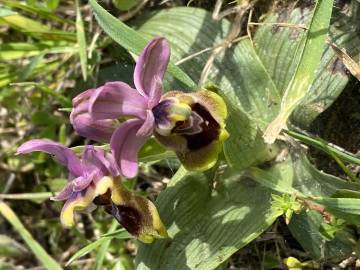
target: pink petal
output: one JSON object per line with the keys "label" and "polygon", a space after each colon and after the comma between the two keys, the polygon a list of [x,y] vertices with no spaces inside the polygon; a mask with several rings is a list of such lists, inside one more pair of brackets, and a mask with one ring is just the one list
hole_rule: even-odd
{"label": "pink petal", "polygon": [[134,76],[134,82],[137,90],[144,96],[153,98],[161,96],[161,82],[159,86],[159,82],[163,80],[165,73],[170,57],[170,47],[168,43],[165,38],[156,38],[151,41],[146,46],[139,57],[135,67]]}
{"label": "pink petal", "polygon": [[84,174],[95,181],[96,181],[105,176],[115,176],[119,175],[115,161],[112,155],[107,153],[101,149],[97,149],[93,146],[87,145],[83,152],[82,159],[82,163],[84,170]]}
{"label": "pink petal", "polygon": [[151,110],[147,110],[147,115],[145,121],[139,129],[136,134],[138,136],[146,136],[148,137],[152,135],[154,129],[155,119],[153,114]]}
{"label": "pink petal", "polygon": [[149,137],[145,136],[141,136],[137,135],[138,131],[143,124],[143,121],[135,119],[131,119],[123,123],[114,133],[111,139],[110,145],[115,159],[122,175],[129,178],[135,177],[137,175],[138,167],[138,153],[141,147],[146,141]]}
{"label": "pink petal", "polygon": [[116,128],[116,126],[113,120],[93,120],[89,114],[74,115],[73,112],[70,116],[70,121],[74,129],[78,134],[82,136],[98,142],[108,143],[112,135]]}
{"label": "pink petal", "polygon": [[74,192],[78,192],[83,190],[87,188],[89,186],[93,179],[92,177],[78,177],[72,181],[73,186],[73,190]]}
{"label": "pink petal", "polygon": [[118,118],[122,116],[134,116],[140,118],[145,118],[146,114],[147,104],[147,99],[142,96],[134,89],[125,83],[121,82],[110,82],[97,89],[90,99],[90,104],[89,109],[90,113],[94,120],[109,119],[114,119]]}
{"label": "pink petal", "polygon": [[[55,196],[51,198],[51,200],[58,201],[67,200],[71,195],[73,191],[73,185],[72,181],[70,182],[68,182],[62,190]],[[82,176],[78,177],[81,178],[81,177]]]}
{"label": "pink petal", "polygon": [[89,111],[89,100],[91,96],[95,93],[96,89],[90,89],[80,94],[73,99],[73,109],[70,115],[70,121],[74,128],[76,132],[82,136],[96,141],[103,142],[109,142],[112,134],[116,127],[116,121],[112,120],[95,120],[90,116]]}
{"label": "pink petal", "polygon": [[55,156],[55,157],[62,165],[66,166],[71,174],[76,177],[81,176],[82,172],[80,161],[74,153],[68,148],[58,143],[56,143],[50,140],[42,139],[34,139],[36,140],[31,140],[21,145],[17,150],[17,154],[22,154],[37,151],[45,152]]}

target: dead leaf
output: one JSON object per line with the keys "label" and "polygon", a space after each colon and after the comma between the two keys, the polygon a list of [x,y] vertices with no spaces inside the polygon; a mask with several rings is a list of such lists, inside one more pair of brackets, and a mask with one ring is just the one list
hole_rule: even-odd
{"label": "dead leaf", "polygon": [[345,48],[340,48],[335,45],[336,44],[330,43],[331,46],[335,52],[337,56],[343,63],[353,76],[355,76],[360,82],[360,65],[352,58],[348,55]]}

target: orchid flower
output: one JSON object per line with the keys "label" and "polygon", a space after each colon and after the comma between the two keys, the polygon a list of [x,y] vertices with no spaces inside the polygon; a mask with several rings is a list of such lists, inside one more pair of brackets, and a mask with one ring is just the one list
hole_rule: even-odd
{"label": "orchid flower", "polygon": [[65,187],[52,199],[56,201],[66,201],[61,212],[60,218],[63,225],[67,227],[73,226],[75,222],[74,213],[83,210],[93,210],[95,206],[100,205],[105,207],[105,211],[114,216],[121,225],[130,233],[135,236],[140,240],[147,243],[151,242],[156,238],[162,238],[167,237],[167,233],[154,204],[150,201],[143,197],[136,195],[128,190],[122,185],[118,170],[112,155],[101,150],[88,145],[84,149],[80,160],[72,150],[58,143],[48,140],[30,140],[19,147],[16,153],[21,154],[37,151],[45,152],[54,156],[58,161],[68,169],[69,173],[69,180]]}
{"label": "orchid flower", "polygon": [[[123,82],[118,81],[110,82],[96,89],[89,90],[75,97],[73,101],[73,109],[71,115],[71,122],[77,132],[81,135],[97,141],[104,142],[110,141],[110,146],[121,174],[130,178],[136,176],[138,168],[138,153],[140,149],[153,134],[161,144],[175,151],[179,159],[188,170],[205,170],[211,167],[216,163],[218,155],[222,148],[223,141],[229,136],[225,129],[225,120],[227,116],[226,105],[221,97],[213,92],[204,89],[193,93],[185,93],[178,91],[172,91],[162,95],[162,83],[170,57],[170,47],[165,38],[155,38],[147,44],[139,57],[134,70],[134,79],[135,89]],[[114,130],[109,141],[109,134],[114,127],[114,121],[123,117],[129,118]]]}

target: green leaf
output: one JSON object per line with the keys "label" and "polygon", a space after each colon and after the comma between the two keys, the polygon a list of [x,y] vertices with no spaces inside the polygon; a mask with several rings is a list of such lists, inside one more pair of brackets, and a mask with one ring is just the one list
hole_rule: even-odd
{"label": "green leaf", "polygon": [[15,258],[18,256],[22,256],[26,255],[27,252],[28,254],[28,250],[22,245],[15,240],[6,235],[0,234],[0,256],[5,257],[11,257]]}
{"label": "green leaf", "polygon": [[236,251],[249,243],[264,231],[267,227],[271,225],[280,213],[271,208],[271,192],[236,172],[228,170],[216,178],[213,173],[204,174],[191,172],[186,172],[182,167],[175,175],[165,191],[161,192],[156,202],[160,215],[168,231],[170,239],[158,240],[150,245],[140,244],[136,260],[138,269],[202,269],[211,270],[217,267]]}
{"label": "green leaf", "polygon": [[98,239],[94,242],[91,243],[77,251],[71,258],[67,261],[66,266],[68,266],[73,262],[79,258],[86,255],[87,254],[98,248],[99,246],[108,241],[112,239],[107,237],[106,237]]}
{"label": "green leaf", "polygon": [[[42,17],[46,19],[57,21],[59,22],[73,24],[73,21],[65,19],[56,15],[45,8],[33,5],[18,3],[21,1],[9,0],[0,0],[0,3],[4,4],[4,5],[22,10],[28,12],[30,12],[37,15],[37,16]],[[56,0],[54,1],[58,1],[60,0]]]}
{"label": "green leaf", "polygon": [[43,41],[45,42],[33,43],[20,43],[22,42],[14,43],[10,43],[0,44],[0,60],[10,60],[27,57],[30,57],[43,54],[71,53],[78,52],[78,49],[73,47],[75,46],[66,42]]}
{"label": "green leaf", "polygon": [[21,32],[27,33],[29,35],[40,40],[48,39],[49,40],[56,40],[75,41],[76,39],[74,33],[62,31],[62,30],[51,29],[50,27],[44,24],[39,23],[39,22],[21,15],[12,15],[4,17],[0,17],[0,22],[4,23]]}
{"label": "green leaf", "polygon": [[113,4],[120,10],[122,11],[126,11],[129,10],[137,5],[140,1],[138,0],[112,0]]}
{"label": "green leaf", "polygon": [[76,25],[77,41],[79,48],[79,52],[81,68],[84,81],[86,81],[87,77],[87,51],[86,38],[84,28],[84,24],[82,19],[78,0],[76,0]]}
{"label": "green leaf", "polygon": [[[352,242],[353,240],[350,236],[336,235],[334,239],[325,243],[319,232],[319,228],[324,221],[322,215],[314,211],[303,212],[301,215],[294,215],[289,226],[290,231],[306,251],[307,250],[314,258],[321,258],[323,255],[326,258],[334,257],[338,259],[345,259],[352,251]],[[326,174],[319,171],[313,167],[303,154],[299,159],[295,154],[293,157],[295,178],[294,179],[293,186],[307,196],[315,197],[320,196],[328,197],[334,194],[340,189],[355,190],[359,190],[359,186],[345,181],[331,175]],[[319,245],[323,247],[323,252],[319,249]]]}
{"label": "green leaf", "polygon": [[[102,268],[103,262],[105,258],[106,252],[107,252],[111,242],[111,238],[106,241],[102,243],[96,256],[95,264],[93,268],[95,270],[101,270]],[[118,225],[118,224],[117,220],[114,219],[109,230],[108,229],[108,233],[113,233],[116,229]]]}
{"label": "green leaf", "polygon": [[40,192],[38,193],[26,193],[8,194],[0,194],[0,199],[19,200],[29,200],[34,201],[38,203],[40,203],[48,199],[54,195],[52,192]]}
{"label": "green leaf", "polygon": [[[254,39],[254,46],[261,60],[282,95],[294,74],[299,59],[300,53],[295,50],[304,38],[305,30],[298,27],[282,27],[271,24],[276,23],[288,23],[294,25],[307,25],[311,17],[311,11],[307,8],[297,8],[291,11],[289,7],[283,9],[277,14],[272,14],[265,20],[265,24],[257,29]],[[337,57],[332,48],[325,44],[325,49],[323,54],[313,82],[310,89],[301,103],[292,114],[291,121],[301,126],[306,127],[337,98],[346,85],[349,79],[341,62]],[[335,8],[333,12],[332,21],[328,35],[335,44],[342,48],[346,48],[347,52],[354,57],[358,57],[360,53],[360,38],[357,34],[360,27],[360,20],[359,13],[354,12],[350,13]],[[357,7],[360,5],[354,2],[352,3]]]}
{"label": "green leaf", "polygon": [[354,154],[350,153],[338,146],[331,144],[320,138],[307,134],[291,130],[287,130],[286,133],[295,138],[308,145],[310,145],[314,147],[323,151],[331,156],[335,155],[338,158],[342,160],[353,164],[360,165],[360,159],[355,156]]}
{"label": "green leaf", "polygon": [[[119,20],[114,17],[104,9],[94,0],[89,0],[90,3],[94,11],[97,20],[99,24],[103,29],[112,39],[125,48],[131,52],[139,55],[150,39],[146,39],[140,34],[123,23]],[[171,61],[170,62],[168,68],[168,72],[192,89],[195,85],[191,78],[179,68]]]}
{"label": "green leaf", "polygon": [[261,132],[256,123],[244,113],[240,110],[232,106],[228,106],[229,117],[228,115],[226,130],[230,133],[230,138],[224,142],[224,153],[228,164],[240,170],[255,164],[259,164],[267,160],[271,160],[277,153],[276,145],[268,146],[264,143]]}
{"label": "green leaf", "polygon": [[64,144],[62,145],[66,145],[67,140],[66,127],[65,123],[64,123],[62,124],[61,124],[59,129],[58,138],[59,143]]}
{"label": "green leaf", "polygon": [[42,54],[40,54],[32,58],[29,64],[25,66],[25,68],[19,73],[18,78],[19,81],[26,81],[29,77],[30,75],[34,70],[43,60],[44,55]]}
{"label": "green leaf", "polygon": [[122,239],[131,238],[132,236],[123,228],[119,229],[115,231],[112,231],[102,235],[101,237],[110,237]]}
{"label": "green leaf", "polygon": [[359,215],[360,215],[360,199],[354,198],[328,198],[324,197],[322,198],[314,198],[314,200],[320,204],[321,204],[332,209],[334,209],[344,213]]}
{"label": "green leaf", "polygon": [[26,229],[21,222],[17,216],[9,206],[3,202],[0,202],[0,213],[14,228],[20,235],[25,242],[36,257],[46,269],[51,270],[61,270],[62,268],[41,246],[31,235]]}
{"label": "green leaf", "polygon": [[0,17],[4,17],[13,15],[17,15],[17,12],[15,12],[9,9],[4,8],[0,8]]}
{"label": "green leaf", "polygon": [[297,49],[301,50],[299,61],[296,68],[295,73],[289,83],[282,98],[281,107],[279,114],[270,125],[269,125],[264,134],[264,140],[268,143],[273,143],[283,128],[285,127],[287,120],[292,113],[310,90],[315,77],[315,72],[320,62],[321,56],[324,50],[325,40],[329,27],[333,4],[333,0],[318,0],[315,7],[308,29],[305,34],[304,47],[299,44]]}
{"label": "green leaf", "polygon": [[334,239],[336,234],[340,231],[344,229],[345,221],[340,219],[336,219],[330,223],[322,223],[319,229],[319,231],[324,239],[328,241],[330,241]]}
{"label": "green leaf", "polygon": [[48,8],[48,9],[53,10],[55,10],[58,6],[60,2],[60,0],[46,0],[46,4]]}
{"label": "green leaf", "polygon": [[141,149],[139,153],[139,160],[142,162],[152,162],[162,160],[164,159],[176,157],[175,153],[172,151],[167,150],[162,146],[154,139],[153,138],[149,140],[145,143],[145,144]]}
{"label": "green leaf", "polygon": [[[314,168],[304,154],[296,150],[283,162],[276,164],[270,169],[266,170],[258,168],[250,168],[244,174],[264,186],[280,194],[286,194],[298,196],[301,198],[314,197],[326,197],[331,196],[341,189],[359,191],[360,189],[358,185],[346,182],[336,177],[321,172]],[[318,231],[323,221],[322,215],[314,211],[308,211],[300,214],[293,214],[289,226],[290,231],[299,242],[305,250],[309,252],[314,258],[320,258],[322,254],[318,247],[322,245],[323,239]],[[337,236],[331,241],[324,243],[324,253],[325,257],[336,257],[339,259],[343,258],[350,254],[352,249],[352,239]]]}
{"label": "green leaf", "polygon": [[[96,249],[100,246],[105,244],[112,240],[112,239],[116,237],[110,232],[109,232],[108,236],[104,236],[89,244],[79,250],[67,261],[66,266],[68,266],[73,262],[79,258],[91,252]],[[117,232],[117,234],[116,238],[121,239],[128,239],[133,237],[126,231],[124,230],[120,231],[122,232]],[[117,228],[114,225],[113,227]]]}

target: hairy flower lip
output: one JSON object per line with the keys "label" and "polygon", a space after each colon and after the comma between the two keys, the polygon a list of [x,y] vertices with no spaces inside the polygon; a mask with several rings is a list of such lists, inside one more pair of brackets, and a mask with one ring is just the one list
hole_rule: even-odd
{"label": "hairy flower lip", "polygon": [[188,133],[177,129],[177,124],[171,131],[171,136],[164,136],[160,132],[155,132],[155,136],[161,144],[175,151],[182,164],[189,170],[196,170],[201,171],[209,169],[216,163],[218,155],[222,149],[222,144],[229,136],[225,128],[225,121],[227,117],[227,111],[225,102],[220,96],[209,90],[204,89],[193,93],[184,93],[180,91],[172,91],[163,95],[162,99],[175,98],[184,102],[190,106],[193,111],[203,120],[198,122],[199,128],[195,133],[190,129]]}

